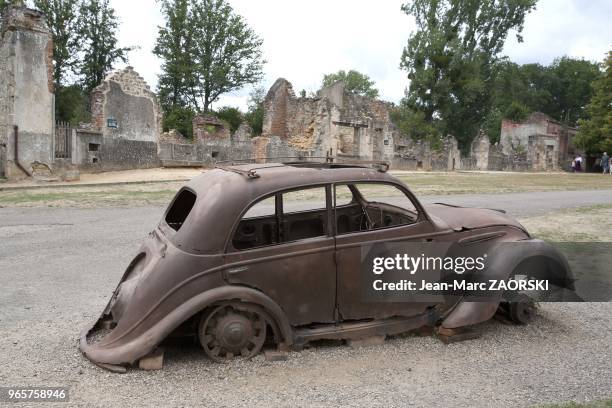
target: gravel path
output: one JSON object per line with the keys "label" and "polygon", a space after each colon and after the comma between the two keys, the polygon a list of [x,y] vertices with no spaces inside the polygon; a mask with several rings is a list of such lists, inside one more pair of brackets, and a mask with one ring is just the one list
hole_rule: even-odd
{"label": "gravel path", "polygon": [[[382,346],[354,349],[335,343],[320,344],[302,352],[292,352],[286,362],[266,362],[261,355],[250,361],[221,365],[210,362],[196,346],[169,346],[164,369],[158,372],[130,371],[124,375],[113,374],[97,368],[81,356],[77,348],[77,338],[81,329],[97,317],[141,240],[154,226],[161,214],[161,208],[104,209],[4,208],[0,213],[0,386],[39,385],[70,387],[71,405],[80,406],[409,406],[527,406],[548,402],[575,400],[584,401],[612,397],[612,304],[544,304],[535,323],[525,327],[511,326],[492,321],[480,326],[482,338],[446,346],[432,337],[399,336],[390,339]],[[509,209],[517,215],[536,215],[549,209],[593,204],[594,192],[556,192],[484,196],[447,196],[423,201],[441,201]]]}

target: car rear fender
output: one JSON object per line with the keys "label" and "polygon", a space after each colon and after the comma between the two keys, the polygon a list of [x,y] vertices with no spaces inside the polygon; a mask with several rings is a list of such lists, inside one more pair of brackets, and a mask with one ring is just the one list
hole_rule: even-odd
{"label": "car rear fender", "polygon": [[98,364],[129,364],[150,353],[175,329],[184,322],[209,306],[222,301],[236,300],[260,306],[273,321],[269,322],[279,331],[280,340],[288,345],[293,344],[292,329],[282,309],[270,298],[257,290],[240,286],[224,286],[209,290],[191,298],[161,319],[156,324],[141,335],[131,341],[123,343],[117,343],[107,347],[96,347],[96,344],[88,344],[87,336],[97,327],[97,323],[89,329],[81,333],[80,348],[87,358]]}

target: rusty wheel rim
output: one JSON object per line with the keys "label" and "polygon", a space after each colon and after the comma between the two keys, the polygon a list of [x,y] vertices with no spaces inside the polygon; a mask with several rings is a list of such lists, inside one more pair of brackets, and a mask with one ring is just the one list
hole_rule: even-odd
{"label": "rusty wheel rim", "polygon": [[529,299],[524,299],[517,302],[510,303],[510,312],[512,320],[520,324],[525,324],[529,323],[533,320],[537,313],[537,305],[533,300]]}
{"label": "rusty wheel rim", "polygon": [[215,309],[201,320],[199,332],[200,343],[208,356],[213,360],[219,362],[225,362],[236,359],[248,359],[258,354],[264,343],[266,336],[266,324],[264,318],[256,311],[246,307],[236,307],[232,305],[224,305]]}

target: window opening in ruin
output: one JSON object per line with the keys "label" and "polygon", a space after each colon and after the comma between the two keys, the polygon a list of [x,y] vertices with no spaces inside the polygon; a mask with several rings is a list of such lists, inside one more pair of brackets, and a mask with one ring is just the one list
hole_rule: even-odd
{"label": "window opening in ruin", "polygon": [[94,143],[89,143],[88,146],[88,150],[91,152],[95,152],[99,151],[100,144]]}
{"label": "window opening in ruin", "polygon": [[196,194],[189,190],[185,189],[180,191],[174,200],[165,218],[166,223],[172,228],[177,231],[181,228],[185,220],[194,206],[196,199]]}
{"label": "window opening in ruin", "polygon": [[96,157],[92,158],[92,163],[94,164],[98,163],[98,158],[94,158]]}
{"label": "window opening in ruin", "polygon": [[422,169],[423,167],[423,162],[421,161],[417,161],[417,169]]}
{"label": "window opening in ruin", "polygon": [[217,151],[213,151],[211,154],[212,158],[217,158],[219,154],[219,152]]}

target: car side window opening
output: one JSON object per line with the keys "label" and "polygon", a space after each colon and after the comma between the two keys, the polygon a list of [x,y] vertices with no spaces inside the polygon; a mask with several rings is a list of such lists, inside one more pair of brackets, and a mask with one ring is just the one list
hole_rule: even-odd
{"label": "car side window opening", "polygon": [[312,187],[302,189],[282,192],[257,202],[246,211],[239,223],[232,241],[234,248],[242,250],[272,245],[323,236],[327,235],[327,215],[326,192],[325,187]]}
{"label": "car side window opening", "polygon": [[[335,185],[335,201],[336,205],[334,209],[336,222],[337,233],[342,234],[386,228],[415,223],[418,218],[418,212],[413,202],[402,190],[392,184],[378,183],[357,183],[346,185]],[[353,198],[347,206],[345,196],[347,190],[351,191]]]}
{"label": "car side window opening", "polygon": [[178,193],[166,215],[165,220],[168,225],[177,232],[181,228],[185,220],[191,211],[196,201],[196,194],[189,190],[185,189]]}

